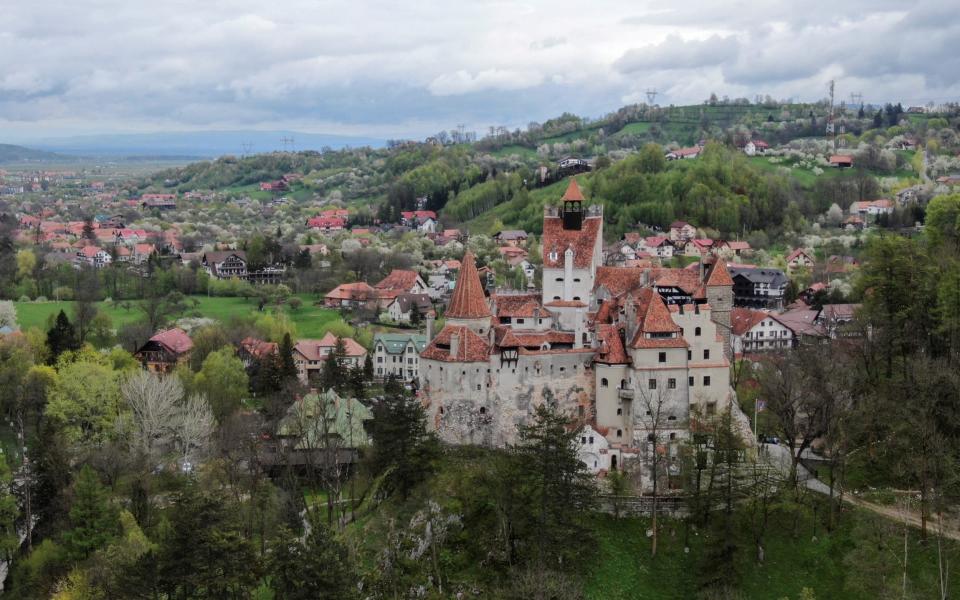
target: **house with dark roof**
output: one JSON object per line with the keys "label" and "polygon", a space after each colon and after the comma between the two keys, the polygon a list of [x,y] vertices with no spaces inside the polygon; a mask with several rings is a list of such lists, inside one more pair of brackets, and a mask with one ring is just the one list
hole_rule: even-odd
{"label": "house with dark roof", "polygon": [[436,316],[431,300],[428,294],[415,294],[401,293],[394,297],[386,307],[386,311],[389,316],[390,320],[396,323],[409,324],[414,320],[414,314],[417,314],[419,319],[424,320],[429,316]]}
{"label": "house with dark roof", "polygon": [[246,279],[248,274],[246,255],[244,251],[236,250],[228,250],[226,251],[213,251],[204,253],[201,258],[201,263],[210,275],[218,279],[229,279],[234,277],[242,279]]}
{"label": "house with dark roof", "polygon": [[763,308],[773,310],[782,310],[788,279],[782,270],[770,268],[746,267],[730,267],[729,271],[733,282],[733,290],[734,304],[741,307],[754,308]]}

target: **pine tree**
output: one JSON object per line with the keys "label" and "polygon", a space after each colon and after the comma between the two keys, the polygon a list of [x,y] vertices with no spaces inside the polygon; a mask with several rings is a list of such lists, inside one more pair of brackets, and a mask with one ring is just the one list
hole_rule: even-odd
{"label": "pine tree", "polygon": [[402,393],[386,396],[374,409],[373,427],[371,432],[374,444],[373,462],[375,470],[379,473],[391,469],[384,483],[387,491],[396,491],[405,499],[415,486],[425,479],[433,470],[433,463],[440,449],[435,436],[426,430],[426,416],[420,401]]}
{"label": "pine tree", "polygon": [[374,367],[373,363],[372,356],[368,353],[365,359],[363,367],[363,376],[366,382],[369,383],[373,381],[374,375]]}
{"label": "pine tree", "polygon": [[284,336],[278,350],[279,364],[279,375],[282,383],[296,378],[298,374],[296,365],[293,354],[293,345],[289,331]]}
{"label": "pine tree", "polygon": [[321,389],[326,390],[335,389],[338,393],[346,389],[348,382],[347,371],[344,364],[346,355],[345,344],[342,338],[338,336],[336,344],[331,352],[327,356],[321,371],[320,382]]}
{"label": "pine tree", "polygon": [[540,569],[582,557],[582,549],[590,545],[583,542],[589,535],[581,520],[582,516],[595,505],[597,493],[593,478],[577,454],[577,439],[580,430],[569,430],[570,418],[541,404],[536,410],[532,424],[518,427],[519,444],[513,449],[521,464],[521,471],[528,475],[524,483],[528,488],[534,530],[536,562]]}
{"label": "pine tree", "polygon": [[84,465],[77,477],[75,485],[73,502],[69,512],[70,529],[63,534],[63,541],[69,555],[74,560],[82,560],[104,545],[117,534],[119,522],[117,513],[109,502],[109,498],[96,473],[89,465]]}
{"label": "pine tree", "polygon": [[87,240],[92,241],[96,241],[96,235],[95,230],[93,224],[93,219],[90,217],[86,217],[83,222],[82,237]]}
{"label": "pine tree", "polygon": [[270,584],[273,591],[281,598],[292,600],[350,600],[358,597],[357,586],[357,575],[346,548],[331,535],[329,530],[318,517],[311,521],[310,531],[303,543],[289,531],[281,529],[271,548],[269,570],[272,576]]}
{"label": "pine tree", "polygon": [[49,363],[54,364],[59,356],[66,351],[75,350],[79,348],[76,332],[65,312],[61,310],[58,315],[54,325],[47,333],[47,346],[50,352]]}

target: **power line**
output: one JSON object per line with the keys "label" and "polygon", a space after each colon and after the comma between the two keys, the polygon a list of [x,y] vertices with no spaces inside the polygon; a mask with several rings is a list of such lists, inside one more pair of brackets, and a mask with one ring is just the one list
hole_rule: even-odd
{"label": "power line", "polygon": [[646,95],[648,99],[648,103],[651,107],[655,105],[655,99],[658,93],[658,91],[654,88],[647,88]]}

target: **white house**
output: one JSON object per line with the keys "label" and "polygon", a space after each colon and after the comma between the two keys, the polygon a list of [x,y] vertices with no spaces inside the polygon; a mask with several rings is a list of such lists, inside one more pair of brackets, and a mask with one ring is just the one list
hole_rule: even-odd
{"label": "white house", "polygon": [[419,354],[426,345],[427,339],[425,335],[396,333],[382,333],[375,336],[373,345],[374,349],[374,370],[376,378],[385,378],[393,375],[405,381],[413,380],[419,378]]}
{"label": "white house", "polygon": [[793,347],[795,340],[794,331],[778,320],[777,316],[762,311],[745,308],[734,308],[731,312],[732,345],[735,355],[746,353],[783,350]]}

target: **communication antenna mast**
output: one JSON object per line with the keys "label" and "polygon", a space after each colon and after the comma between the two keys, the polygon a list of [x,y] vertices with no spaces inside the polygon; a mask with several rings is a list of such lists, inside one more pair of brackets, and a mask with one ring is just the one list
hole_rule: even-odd
{"label": "communication antenna mast", "polygon": [[285,136],[281,138],[282,145],[283,143],[284,152],[293,151],[294,147],[294,143],[295,141],[293,137],[287,137]]}
{"label": "communication antenna mast", "polygon": [[648,99],[648,103],[651,107],[655,105],[655,99],[658,93],[658,92],[654,87],[653,89],[647,88],[646,95]]}
{"label": "communication antenna mast", "polygon": [[241,144],[242,152],[242,156],[246,156],[250,154],[252,150],[253,146],[252,142],[242,142]]}
{"label": "communication antenna mast", "polygon": [[863,94],[859,92],[850,94],[851,102],[854,106],[860,106],[862,103]]}

